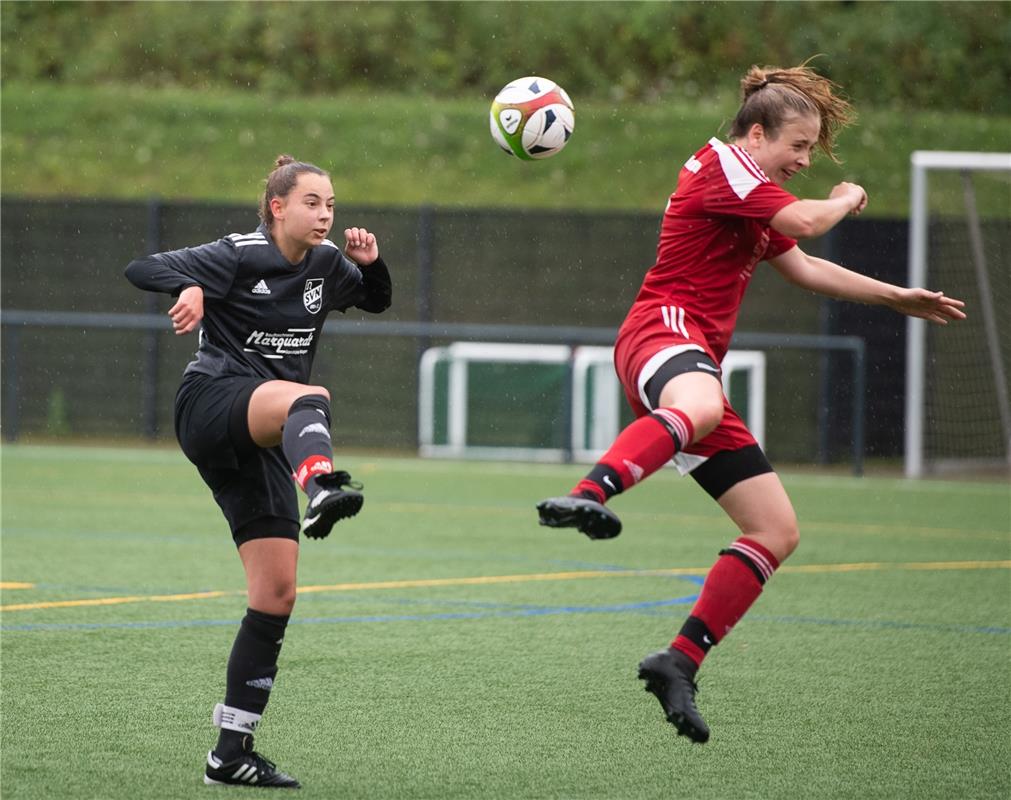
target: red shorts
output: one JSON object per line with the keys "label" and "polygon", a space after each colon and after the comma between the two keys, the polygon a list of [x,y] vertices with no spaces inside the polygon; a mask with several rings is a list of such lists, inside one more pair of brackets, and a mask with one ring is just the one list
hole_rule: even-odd
{"label": "red shorts", "polygon": [[[707,354],[716,364],[721,361],[714,352],[691,317],[679,307],[655,305],[636,308],[625,321],[619,331],[615,346],[615,367],[627,400],[637,417],[645,416],[653,410],[646,395],[646,384],[667,360],[687,351],[697,350]],[[724,396],[724,415],[719,425],[710,433],[675,456],[675,464],[682,473],[689,472],[708,458],[720,452],[737,450],[757,443],[754,437]]]}

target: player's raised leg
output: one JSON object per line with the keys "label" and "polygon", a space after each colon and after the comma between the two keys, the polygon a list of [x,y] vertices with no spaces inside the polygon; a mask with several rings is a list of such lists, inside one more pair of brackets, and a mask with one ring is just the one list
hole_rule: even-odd
{"label": "player's raised leg", "polygon": [[[709,372],[688,371],[675,375],[658,388],[654,410],[638,418],[624,429],[601,459],[567,496],[548,498],[537,505],[540,524],[551,527],[575,527],[592,539],[612,538],[621,532],[621,520],[604,504],[612,497],[627,490],[665,465],[674,455],[710,432],[719,422],[723,413],[723,396],[720,382]],[[699,361],[705,361],[718,374],[718,367],[700,353],[692,351],[685,360],[681,355],[670,361],[672,372],[682,368],[696,369]]]}
{"label": "player's raised leg", "polygon": [[259,445],[265,447],[280,445],[291,467],[295,480],[309,498],[301,530],[308,538],[325,538],[336,521],[356,515],[364,503],[360,483],[352,480],[350,474],[344,471],[334,471],[330,430],[331,418],[329,392],[322,386],[310,386],[284,381],[269,381],[258,387],[250,398],[248,418],[251,437]]}

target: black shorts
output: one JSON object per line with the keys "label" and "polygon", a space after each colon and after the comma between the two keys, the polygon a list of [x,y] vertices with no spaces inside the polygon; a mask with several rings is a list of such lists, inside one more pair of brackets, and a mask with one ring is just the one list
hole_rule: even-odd
{"label": "black shorts", "polygon": [[660,395],[667,382],[677,376],[691,372],[702,372],[712,375],[716,380],[721,380],[723,369],[705,353],[697,350],[690,350],[672,357],[661,365],[645,385],[646,396],[654,409],[660,407]]}
{"label": "black shorts", "polygon": [[749,478],[774,471],[764,452],[759,445],[755,444],[733,450],[721,451],[707,458],[704,462],[689,473],[695,480],[714,500],[718,500],[728,490],[738,483]]}
{"label": "black shorts", "polygon": [[280,447],[261,448],[253,442],[248,429],[247,415],[251,394],[267,379],[241,376],[211,376],[198,373],[188,373],[180,386],[175,399],[175,428],[177,438],[185,455],[197,468],[229,523],[236,546],[252,539],[276,537],[298,540],[299,524],[298,498],[290,467]]}

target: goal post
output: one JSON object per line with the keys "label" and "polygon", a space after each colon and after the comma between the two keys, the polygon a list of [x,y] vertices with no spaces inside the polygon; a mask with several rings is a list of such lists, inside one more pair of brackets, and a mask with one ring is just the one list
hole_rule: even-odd
{"label": "goal post", "polygon": [[1011,299],[1011,153],[919,151],[912,153],[909,242],[909,286],[940,289],[967,302],[969,319],[937,334],[923,319],[907,319],[905,423],[905,476],[918,477],[928,473],[1011,466],[1011,409],[1008,380],[1011,345],[1007,323],[999,324],[997,308],[1006,308]]}

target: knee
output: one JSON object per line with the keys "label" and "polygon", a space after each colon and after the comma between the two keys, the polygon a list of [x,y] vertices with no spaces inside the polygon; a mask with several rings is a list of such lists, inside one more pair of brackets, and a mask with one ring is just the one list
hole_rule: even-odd
{"label": "knee", "polygon": [[293,583],[290,588],[283,591],[278,592],[276,599],[276,606],[279,610],[275,613],[280,616],[286,616],[292,614],[296,599],[296,590]]}
{"label": "knee", "polygon": [[705,421],[714,428],[718,426],[724,417],[725,409],[725,405],[722,396],[707,406],[705,412]]}
{"label": "knee", "polygon": [[278,581],[274,588],[274,595],[278,604],[286,609],[286,613],[290,613],[295,604],[297,593],[296,585],[294,580]]}
{"label": "knee", "polygon": [[331,399],[330,393],[326,387],[322,386],[306,386],[307,391],[305,395],[322,395],[326,400],[329,403]]}
{"label": "knee", "polygon": [[295,581],[278,580],[261,587],[256,593],[256,597],[251,599],[251,605],[259,610],[272,614],[280,616],[290,615],[294,607],[297,593]]}
{"label": "knee", "polygon": [[782,537],[782,545],[784,552],[780,560],[782,560],[789,556],[796,550],[799,545],[800,537],[799,530],[795,520],[793,526],[784,530]]}
{"label": "knee", "polygon": [[290,403],[286,411],[287,418],[299,411],[314,409],[319,411],[325,415],[329,425],[331,409],[329,391],[323,386],[304,386],[296,393],[292,395]]}
{"label": "knee", "polygon": [[768,520],[757,529],[742,529],[743,536],[758,542],[767,548],[781,564],[795,551],[799,544],[800,535],[795,515],[791,514],[774,520]]}
{"label": "knee", "polygon": [[695,432],[695,441],[699,440],[715,429],[720,423],[724,415],[725,406],[724,406],[722,395],[710,401],[699,403],[693,411],[691,417]]}
{"label": "knee", "polygon": [[781,563],[788,557],[796,550],[799,544],[800,538],[799,530],[797,520],[795,515],[791,515],[788,519],[784,519],[777,527],[775,541],[776,550],[775,554]]}

